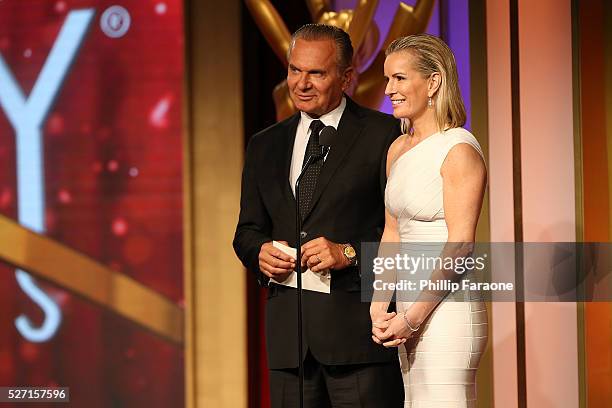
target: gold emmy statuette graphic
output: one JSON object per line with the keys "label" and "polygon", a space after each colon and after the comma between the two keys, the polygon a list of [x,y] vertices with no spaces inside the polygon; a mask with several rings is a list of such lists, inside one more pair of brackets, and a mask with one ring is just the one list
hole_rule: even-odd
{"label": "gold emmy statuette graphic", "polygon": [[[327,0],[306,0],[309,11],[314,22],[337,26],[347,31],[351,38],[355,52],[353,62],[356,72],[356,79],[348,92],[356,102],[373,109],[378,109],[384,97],[385,82],[383,77],[384,51],[393,40],[399,37],[423,32],[429,22],[435,0],[418,0],[414,7],[401,2],[398,6],[387,36],[381,47],[378,51],[379,31],[373,19],[379,0],[358,0],[354,10],[350,9],[335,11],[331,10]],[[286,57],[290,42],[291,36],[283,20],[269,0],[245,0],[246,5],[262,33],[277,56],[286,67]],[[281,120],[293,114],[296,110],[289,96],[286,80],[282,80],[273,90],[273,97],[276,108],[277,120]],[[373,61],[367,65],[374,55]]]}

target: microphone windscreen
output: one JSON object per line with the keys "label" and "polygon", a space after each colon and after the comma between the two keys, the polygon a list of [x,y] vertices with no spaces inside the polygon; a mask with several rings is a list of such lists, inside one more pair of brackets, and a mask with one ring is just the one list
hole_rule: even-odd
{"label": "microphone windscreen", "polygon": [[325,126],[321,131],[319,135],[319,144],[322,146],[331,146],[333,140],[337,132],[335,128],[332,126]]}

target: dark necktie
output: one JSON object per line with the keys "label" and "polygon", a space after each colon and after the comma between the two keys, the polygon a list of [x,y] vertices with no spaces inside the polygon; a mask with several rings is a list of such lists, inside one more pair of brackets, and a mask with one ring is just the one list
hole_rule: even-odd
{"label": "dark necktie", "polygon": [[[300,209],[300,213],[303,219],[308,214],[318,178],[324,161],[320,159],[310,165],[301,179],[299,187]],[[303,166],[307,163],[308,157],[321,154],[321,148],[319,144],[319,134],[324,125],[320,120],[313,120],[310,125],[310,135],[303,161]]]}

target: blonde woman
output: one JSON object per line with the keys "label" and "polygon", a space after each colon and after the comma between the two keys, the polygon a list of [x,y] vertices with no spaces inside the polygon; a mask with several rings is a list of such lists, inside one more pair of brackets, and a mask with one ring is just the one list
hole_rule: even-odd
{"label": "blonde woman", "polygon": [[[459,90],[455,59],[447,45],[437,37],[422,34],[397,39],[387,48],[384,72],[388,82],[385,93],[392,100],[394,117],[402,119],[404,134],[391,145],[387,157],[386,218],[382,242],[421,243],[442,243],[437,253],[441,257],[456,258],[469,255],[474,243],[476,227],[486,185],[486,169],[481,148],[472,134],[463,128],[467,116]],[[372,301],[371,310],[373,340],[386,347],[398,347],[405,390],[405,407],[450,408],[475,407],[476,393],[475,381],[477,368],[487,341],[487,316],[484,302],[468,293],[465,301],[452,301],[446,292],[420,292],[416,301],[405,302],[398,295],[397,313],[387,313],[388,301]],[[432,270],[430,279],[461,279],[457,271]]]}

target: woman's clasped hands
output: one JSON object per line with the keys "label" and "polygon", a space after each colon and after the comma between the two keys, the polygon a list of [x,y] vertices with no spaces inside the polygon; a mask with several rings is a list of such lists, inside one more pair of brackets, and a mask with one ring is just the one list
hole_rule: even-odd
{"label": "woman's clasped hands", "polygon": [[412,326],[409,322],[409,317],[404,313],[386,312],[387,306],[383,305],[379,305],[373,302],[370,309],[370,313],[372,322],[372,340],[378,344],[380,344],[387,348],[392,347],[397,347],[407,341],[419,328]]}

